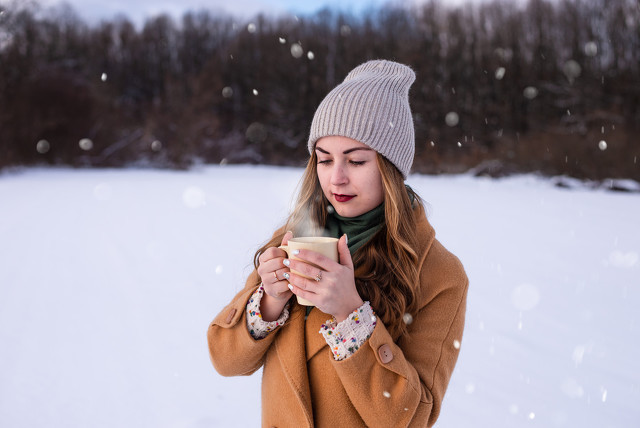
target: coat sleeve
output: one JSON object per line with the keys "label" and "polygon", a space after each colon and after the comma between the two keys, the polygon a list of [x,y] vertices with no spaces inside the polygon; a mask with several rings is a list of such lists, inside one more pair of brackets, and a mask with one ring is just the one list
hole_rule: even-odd
{"label": "coat sleeve", "polygon": [[214,319],[209,326],[207,334],[210,357],[215,369],[223,376],[250,375],[261,367],[264,361],[265,354],[271,345],[277,334],[277,330],[259,340],[254,339],[250,334],[247,327],[246,312],[246,306],[249,299],[259,286],[253,284],[259,283],[259,276],[255,270],[248,278],[245,288],[236,295],[233,299]]}
{"label": "coat sleeve", "polygon": [[351,401],[368,427],[404,426],[432,426],[438,417],[442,401],[458,356],[465,318],[468,279],[459,260],[435,241],[428,258],[435,261],[423,263],[420,275],[422,295],[420,309],[409,326],[409,333],[395,342],[382,322],[378,322],[369,340],[351,357],[333,364]]}

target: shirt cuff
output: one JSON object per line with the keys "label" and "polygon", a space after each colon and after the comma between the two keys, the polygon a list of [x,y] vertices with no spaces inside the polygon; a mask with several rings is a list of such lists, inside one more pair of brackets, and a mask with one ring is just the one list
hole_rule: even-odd
{"label": "shirt cuff", "polygon": [[289,316],[289,302],[287,302],[280,316],[277,320],[269,322],[263,320],[260,311],[260,303],[264,293],[264,288],[262,283],[255,292],[251,296],[246,306],[247,320],[247,325],[249,332],[253,338],[257,340],[262,339],[268,335],[268,333],[274,330],[285,323]]}
{"label": "shirt cuff", "polygon": [[319,333],[323,335],[333,354],[335,360],[339,361],[347,358],[354,354],[369,338],[373,332],[376,324],[376,317],[368,301],[366,301],[363,305],[354,311],[344,320],[339,323],[333,318],[322,325]]}

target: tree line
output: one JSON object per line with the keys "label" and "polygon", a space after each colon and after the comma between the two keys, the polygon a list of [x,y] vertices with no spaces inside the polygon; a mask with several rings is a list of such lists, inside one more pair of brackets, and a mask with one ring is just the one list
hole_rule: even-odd
{"label": "tree line", "polygon": [[622,177],[640,180],[640,8],[636,0],[530,0],[522,6],[499,0],[453,8],[433,0],[418,6],[388,6],[372,8],[356,15],[327,9],[303,16],[259,14],[249,20],[206,10],[186,12],[178,21],[167,15],[152,17],[138,28],[124,15],[89,26],[69,5],[45,10],[35,2],[14,1],[0,4],[0,165],[143,166],[186,168],[195,163],[247,163],[303,165],[307,158],[306,140],[313,114],[320,101],[354,67],[369,59],[384,58],[409,64],[418,74],[410,93],[416,131],[416,157],[413,171],[426,173],[459,172],[473,169],[480,174],[498,175],[529,171],[594,179]]}

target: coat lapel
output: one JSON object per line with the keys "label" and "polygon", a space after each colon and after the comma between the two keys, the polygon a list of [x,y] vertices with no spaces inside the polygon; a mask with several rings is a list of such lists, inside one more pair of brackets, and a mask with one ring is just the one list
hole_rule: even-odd
{"label": "coat lapel", "polygon": [[285,376],[291,386],[297,397],[309,426],[313,426],[313,420],[310,389],[308,379],[306,354],[305,345],[305,310],[303,306],[294,303],[292,312],[289,321],[282,327],[278,338],[275,342],[277,355],[282,365]]}

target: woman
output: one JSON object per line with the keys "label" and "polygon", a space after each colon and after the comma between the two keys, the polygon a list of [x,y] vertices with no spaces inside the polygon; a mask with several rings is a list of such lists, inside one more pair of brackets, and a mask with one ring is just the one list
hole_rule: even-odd
{"label": "woman", "polygon": [[[416,76],[408,66],[388,61],[370,61],[355,68],[321,103],[313,118],[308,146],[311,155],[302,180],[297,206],[284,227],[275,232],[271,240],[256,253],[255,268],[245,286],[211,323],[208,332],[210,355],[217,372],[225,376],[248,375],[263,367],[262,394],[262,426],[299,427],[366,426],[370,427],[433,426],[458,355],[463,330],[468,281],[461,263],[435,239],[435,232],[427,220],[420,198],[404,183],[413,162],[415,148],[413,122],[407,94]],[[292,237],[313,234],[338,237],[339,263],[309,250],[300,250],[294,261],[280,248]],[[296,303],[295,295],[314,303],[307,308]],[[299,271],[314,280],[293,274],[291,270]]]}

